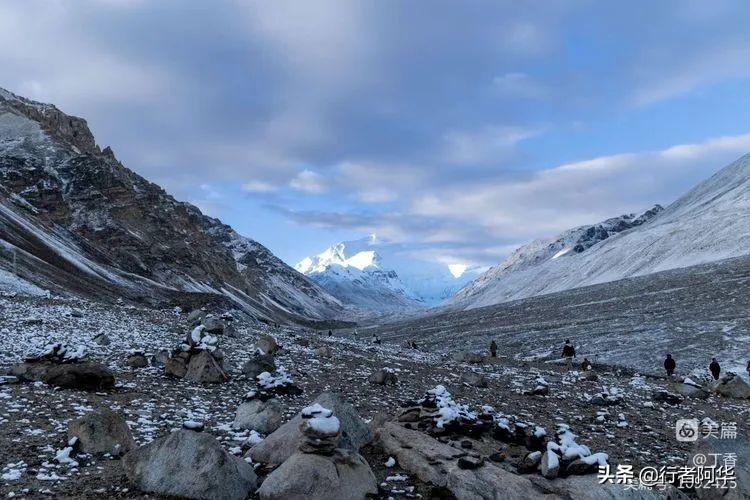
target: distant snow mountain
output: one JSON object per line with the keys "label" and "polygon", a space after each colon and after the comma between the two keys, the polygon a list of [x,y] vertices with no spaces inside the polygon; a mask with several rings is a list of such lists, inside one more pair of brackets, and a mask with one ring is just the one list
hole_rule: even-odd
{"label": "distant snow mountain", "polygon": [[567,231],[554,238],[536,241],[518,249],[501,264],[492,268],[461,290],[445,304],[449,308],[470,309],[527,297],[705,263],[750,253],[750,155],[746,155],[702,183],[663,210],[659,205],[642,214],[622,216],[591,226],[584,226]]}
{"label": "distant snow mountain", "polygon": [[294,268],[307,276],[345,304],[349,304],[371,311],[405,311],[433,306],[445,300],[478,274],[475,268],[453,267],[453,273],[449,266],[417,259],[392,248],[373,235],[362,239],[338,243],[315,256],[304,258]]}
{"label": "distant snow mountain", "polygon": [[228,300],[260,318],[304,323],[341,317],[346,311],[340,302],[304,276],[290,268],[259,243],[242,236],[218,220],[204,215],[194,206],[176,200],[164,190],[121,165],[110,148],[99,148],[84,119],[66,115],[52,105],[35,102],[0,89],[0,274],[0,287],[16,290],[48,289],[57,293],[80,295],[101,300],[122,300],[159,305],[203,303],[213,300]]}

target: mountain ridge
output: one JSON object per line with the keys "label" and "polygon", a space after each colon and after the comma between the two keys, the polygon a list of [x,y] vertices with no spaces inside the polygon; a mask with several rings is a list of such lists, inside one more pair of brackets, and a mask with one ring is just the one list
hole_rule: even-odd
{"label": "mountain ridge", "polygon": [[747,254],[750,241],[750,178],[750,155],[744,155],[692,189],[667,207],[654,213],[646,223],[636,225],[594,243],[584,252],[569,254],[557,259],[546,259],[539,263],[506,272],[506,267],[496,266],[459,292],[446,306],[454,308],[468,309],[585,286],[720,260]]}
{"label": "mountain ridge", "polygon": [[[12,251],[28,261],[34,257],[62,270],[74,261],[95,263],[100,272],[86,278],[98,282],[97,287],[130,289],[130,295],[162,296],[169,291],[212,294],[226,297],[259,317],[295,321],[332,319],[346,312],[342,304],[321,288],[285,264],[261,244],[240,235],[217,219],[203,215],[197,207],[175,199],[160,187],[130,170],[117,160],[111,148],[100,149],[84,119],[67,115],[51,104],[37,103],[2,89],[0,93],[0,173],[3,209],[0,221],[0,240],[4,240],[5,257]],[[43,281],[48,286],[56,283],[51,269]],[[23,278],[32,283],[39,278],[30,273]],[[57,283],[56,289],[64,291],[64,283]]]}

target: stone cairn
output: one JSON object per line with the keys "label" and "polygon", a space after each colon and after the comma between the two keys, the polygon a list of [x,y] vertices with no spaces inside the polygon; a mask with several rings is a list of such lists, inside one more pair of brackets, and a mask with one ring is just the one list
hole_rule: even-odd
{"label": "stone cairn", "polygon": [[317,403],[303,409],[301,413],[302,421],[300,424],[300,429],[302,436],[299,446],[299,450],[303,453],[323,455],[329,456],[334,454],[341,435],[341,426],[337,417],[333,416],[333,411],[325,408]]}
{"label": "stone cairn", "polygon": [[165,372],[169,375],[181,378],[185,377],[202,382],[221,382],[230,379],[224,370],[224,353],[219,347],[219,337],[224,331],[224,321],[210,314],[206,315],[199,311],[194,311],[187,317],[192,326],[184,341],[173,350],[165,364]]}

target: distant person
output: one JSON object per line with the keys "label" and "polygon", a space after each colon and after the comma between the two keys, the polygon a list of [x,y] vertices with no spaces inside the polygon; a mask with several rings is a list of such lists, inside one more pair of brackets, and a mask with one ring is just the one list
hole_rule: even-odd
{"label": "distant person", "polygon": [[672,377],[674,373],[676,367],[676,363],[674,359],[672,358],[671,354],[667,354],[664,363],[664,367],[667,373],[667,377]]}
{"label": "distant person", "polygon": [[497,345],[495,341],[496,340],[492,340],[490,345],[490,349],[491,357],[497,357]]}
{"label": "distant person", "polygon": [[353,330],[353,336],[356,340],[357,336],[358,333],[357,330],[356,326]]}
{"label": "distant person", "polygon": [[328,334],[329,337],[333,336],[332,330],[329,329]]}
{"label": "distant person", "polygon": [[563,348],[562,355],[566,360],[566,367],[570,370],[572,366],[572,360],[576,355],[575,348],[570,342],[570,340],[566,340]]}
{"label": "distant person", "polygon": [[581,370],[583,371],[587,371],[592,369],[592,365],[590,361],[585,357],[584,358],[581,364]]}
{"label": "distant person", "polygon": [[747,373],[748,371],[748,376],[750,379],[750,362],[749,360],[746,368]]}
{"label": "distant person", "polygon": [[714,380],[718,380],[721,372],[720,364],[718,362],[716,358],[712,358],[712,361],[709,366],[709,369],[714,379]]}
{"label": "distant person", "polygon": [[412,349],[418,349],[417,343],[415,341],[411,341],[410,345]]}
{"label": "distant person", "polygon": [[375,334],[373,334],[372,338],[372,342],[377,345],[379,345],[381,344],[381,340],[379,336]]}

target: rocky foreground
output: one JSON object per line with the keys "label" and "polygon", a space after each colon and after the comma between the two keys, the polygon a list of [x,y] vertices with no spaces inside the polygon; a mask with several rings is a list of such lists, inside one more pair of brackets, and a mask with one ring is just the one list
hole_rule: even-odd
{"label": "rocky foreground", "polygon": [[738,487],[727,497],[744,498],[748,493],[750,401],[746,383],[737,378],[723,384],[718,395],[705,380],[670,382],[603,365],[591,371],[571,373],[552,363],[523,363],[504,356],[493,358],[458,352],[428,352],[389,344],[256,323],[236,311],[160,311],[51,298],[4,296],[0,300],[0,403],[0,494],[7,497],[112,497],[181,496],[197,498],[538,498],[653,498],[706,493],[689,488],[662,491],[598,484],[596,472],[601,465],[663,466],[688,464],[696,445],[675,439],[675,421],[683,417],[736,425],[737,435],[728,446],[737,456]]}

